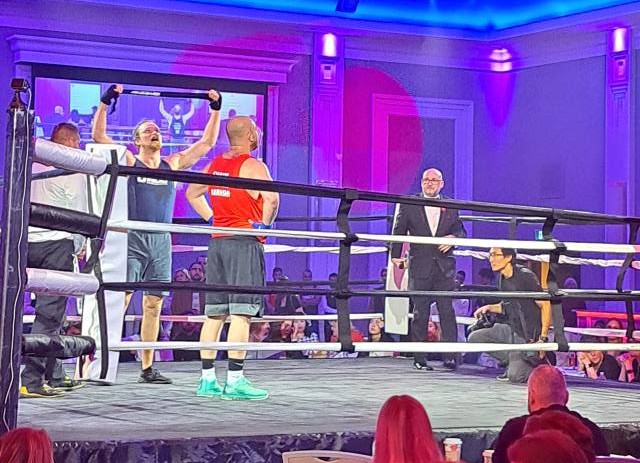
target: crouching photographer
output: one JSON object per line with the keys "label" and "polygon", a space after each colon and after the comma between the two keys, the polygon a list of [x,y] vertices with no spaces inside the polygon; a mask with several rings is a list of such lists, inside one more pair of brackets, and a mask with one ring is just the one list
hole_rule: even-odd
{"label": "crouching photographer", "polygon": [[[520,344],[535,342],[546,342],[551,321],[551,308],[549,302],[523,299],[511,299],[480,307],[473,314],[479,321],[470,332],[468,342],[485,343]],[[515,250],[504,248],[491,248],[489,258],[492,270],[501,274],[499,291],[542,292],[538,278],[532,271],[515,263]],[[549,362],[546,356],[537,352],[519,352],[491,352],[487,353],[507,367],[505,373],[496,379],[520,384],[526,382],[532,370],[541,363]],[[494,324],[490,320],[491,314],[502,314]]]}

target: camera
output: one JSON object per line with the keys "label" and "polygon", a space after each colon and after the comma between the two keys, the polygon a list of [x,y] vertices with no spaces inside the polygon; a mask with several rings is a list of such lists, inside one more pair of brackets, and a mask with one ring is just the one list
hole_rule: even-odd
{"label": "camera", "polygon": [[477,330],[492,327],[494,323],[494,321],[490,319],[488,315],[485,313],[474,323],[468,326],[467,331],[468,335]]}

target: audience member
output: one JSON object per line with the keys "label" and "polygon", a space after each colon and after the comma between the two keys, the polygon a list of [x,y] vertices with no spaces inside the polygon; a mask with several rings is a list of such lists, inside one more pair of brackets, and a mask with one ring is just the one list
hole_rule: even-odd
{"label": "audience member", "polygon": [[[565,326],[570,327],[577,327],[577,317],[576,310],[584,310],[586,304],[584,300],[580,299],[563,299],[561,303]],[[578,289],[578,282],[572,277],[567,277],[564,281],[562,288],[571,290]]]}
{"label": "audience member", "polygon": [[478,278],[478,284],[485,286],[493,286],[495,283],[495,274],[490,267],[484,267],[479,270],[477,274]]}
{"label": "audience member", "polygon": [[24,427],[12,430],[0,437],[0,462],[5,463],[54,463],[52,443],[46,431],[44,430]]}
{"label": "audience member", "polygon": [[578,367],[579,371],[584,371],[585,376],[594,379],[602,378],[610,380],[618,380],[620,376],[621,372],[620,366],[614,357],[605,352],[599,351],[592,351],[588,352],[579,352],[577,356],[578,362]]}
{"label": "audience member", "polygon": [[374,440],[373,463],[429,463],[443,461],[439,445],[434,436],[429,418],[422,404],[413,397],[406,395],[397,395],[389,398],[381,408],[377,421]]}
{"label": "audience member", "polygon": [[[441,329],[439,323],[429,320],[427,327],[427,342],[441,342]],[[442,354],[433,352],[427,354],[427,359],[433,361],[442,361]]]}
{"label": "audience member", "polygon": [[[384,315],[385,309],[386,297],[382,295],[377,295],[371,297],[369,301],[368,311],[371,313],[383,313]],[[374,288],[376,290],[386,290],[387,271],[387,267],[383,267],[380,271],[379,276],[381,285]]]}
{"label": "audience member", "polygon": [[[384,331],[384,320],[380,319],[370,319],[368,326],[368,335],[367,342],[395,342],[394,338],[392,337]],[[359,355],[361,357],[392,357],[394,352],[364,352]]]}
{"label": "audience member", "polygon": [[[337,314],[337,300],[335,296],[328,295],[323,298],[319,308],[319,314]],[[331,336],[331,328],[330,324],[323,321],[320,325],[319,329],[322,341],[328,341]],[[332,273],[327,277],[330,284],[329,288],[335,290],[337,282],[338,273]]]}
{"label": "audience member", "polygon": [[[272,315],[276,313],[276,300],[279,294],[271,293],[266,296],[265,301],[265,314]],[[284,275],[283,269],[279,267],[274,267],[272,271],[272,282],[275,283],[286,280],[286,278]]]}
{"label": "audience member", "polygon": [[256,323],[252,323],[250,330],[249,342],[262,342],[269,337],[271,326],[269,322],[260,322]]}
{"label": "audience member", "polygon": [[[300,296],[300,300],[304,313],[308,315],[318,315],[319,311],[319,307],[322,300],[322,296],[316,295],[304,294]],[[302,279],[303,282],[309,282],[313,281],[313,272],[309,269],[307,269],[303,272]],[[317,333],[319,329],[319,325],[318,321],[311,321],[311,329]],[[308,288],[316,288],[315,284],[314,286]]]}
{"label": "audience member", "polygon": [[466,278],[466,272],[463,270],[458,270],[456,273],[455,280],[456,286],[463,286]]}
{"label": "audience member", "polygon": [[620,381],[629,382],[640,382],[640,351],[633,351],[631,352],[625,352],[620,355],[616,359],[621,368]]}
{"label": "audience member", "polygon": [[[623,330],[624,328],[621,322],[617,319],[609,319],[606,324],[605,328],[609,330]],[[613,344],[620,344],[624,342],[623,336],[605,336],[605,342]],[[607,353],[613,357],[617,357],[621,353],[620,350],[612,350]]]}
{"label": "audience member", "polygon": [[[318,307],[321,300],[321,296],[317,295],[300,295],[300,301],[305,313],[309,315],[318,315]],[[302,279],[303,282],[309,282],[313,281],[313,272],[309,269],[307,269],[303,272]],[[309,288],[316,288],[313,286]]]}
{"label": "audience member", "polygon": [[590,463],[584,453],[580,451],[579,446],[567,435],[559,431],[540,431],[523,437],[508,449],[508,460],[512,463]]}
{"label": "audience member", "polygon": [[[484,286],[495,287],[495,280],[496,276],[490,267],[484,267],[479,270],[477,274],[478,278],[478,285]],[[476,299],[474,303],[474,308],[481,307],[485,305],[494,303],[496,299],[492,298],[481,297]]]}
{"label": "audience member", "polygon": [[[252,323],[250,327],[249,342],[256,343],[262,342],[268,339],[270,335],[271,329],[271,324],[268,322],[259,322],[257,323]],[[274,353],[267,351],[259,351],[255,350],[247,352],[247,359],[256,359],[267,358],[271,357]]]}
{"label": "audience member", "polygon": [[[290,342],[307,343],[315,343],[319,342],[318,334],[311,329],[311,324],[305,320],[293,320],[290,336]],[[307,358],[313,356],[313,351],[291,351],[287,353],[287,358]]]}
{"label": "audience member", "polygon": [[[338,322],[335,319],[329,322],[330,331],[330,335],[327,341],[332,343],[339,342]],[[351,323],[351,338],[352,342],[364,342],[364,337],[362,333]],[[358,353],[338,352],[329,352],[327,357],[334,358],[358,357]]]}
{"label": "audience member", "polygon": [[567,406],[569,394],[564,377],[558,369],[548,365],[541,365],[534,369],[528,380],[528,406],[529,414],[514,418],[506,422],[492,446],[495,450],[493,457],[493,463],[508,463],[507,450],[509,446],[521,438],[529,418],[551,411],[563,413],[574,417],[587,427],[591,433],[594,451],[599,455],[609,455],[609,450],[603,434],[597,425],[577,412],[570,410]]}
{"label": "audience member", "polygon": [[595,461],[596,456],[593,443],[593,437],[588,427],[583,424],[578,418],[564,412],[551,410],[531,417],[527,420],[524,431],[525,436],[536,432],[553,430],[561,432],[571,438],[578,446],[590,462]]}

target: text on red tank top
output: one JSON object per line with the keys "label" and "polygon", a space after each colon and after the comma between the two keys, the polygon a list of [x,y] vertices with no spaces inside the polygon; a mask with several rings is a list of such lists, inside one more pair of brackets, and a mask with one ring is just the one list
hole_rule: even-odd
{"label": "text on red tank top", "polygon": [[[208,194],[213,212],[213,226],[239,228],[251,228],[251,222],[262,222],[263,200],[261,196],[254,198],[244,189],[212,185],[208,189]],[[239,177],[240,170],[244,162],[250,158],[250,154],[244,154],[231,158],[220,156],[212,161],[208,169],[208,173],[227,177]],[[214,233],[214,237],[225,236]]]}

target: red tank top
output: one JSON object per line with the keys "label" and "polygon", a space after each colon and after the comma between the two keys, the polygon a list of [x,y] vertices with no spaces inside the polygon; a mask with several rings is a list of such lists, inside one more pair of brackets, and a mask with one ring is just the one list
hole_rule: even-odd
{"label": "red tank top", "polygon": [[[246,189],[233,188],[213,185],[209,185],[208,194],[213,213],[213,226],[251,229],[251,222],[262,222],[263,216],[263,199],[261,195],[255,200]],[[233,177],[238,177],[242,164],[250,158],[250,154],[243,154],[233,158],[216,157],[210,164],[207,170],[209,174]],[[224,234],[212,234],[214,238],[229,236]],[[256,238],[263,243],[266,241],[264,237]]]}

